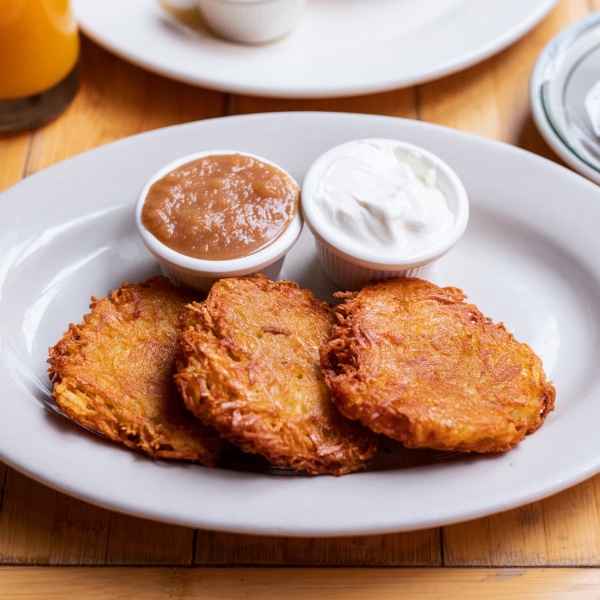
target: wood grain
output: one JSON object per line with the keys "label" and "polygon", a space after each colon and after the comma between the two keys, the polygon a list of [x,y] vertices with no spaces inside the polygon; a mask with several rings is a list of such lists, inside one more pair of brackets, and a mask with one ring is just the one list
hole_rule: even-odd
{"label": "wood grain", "polygon": [[6,480],[2,509],[0,513],[0,564],[90,565],[97,564],[118,564],[191,565],[193,553],[193,530],[149,521],[123,515],[96,507],[47,488],[32,480],[11,470]]}
{"label": "wood grain", "polygon": [[266,537],[199,531],[194,551],[193,531],[188,528],[178,527],[126,516],[96,507],[49,489],[10,469],[4,491],[4,505],[0,515],[0,564],[57,565],[126,565],[130,564],[153,565],[180,565],[233,566],[281,565],[324,566],[438,566],[442,564],[439,529],[375,536],[315,539]]}
{"label": "wood grain", "polygon": [[423,531],[373,536],[359,536],[343,538],[281,538],[252,536],[207,532],[199,532],[195,564],[207,566],[273,565],[300,566],[440,566],[442,562],[439,530],[432,529]]}
{"label": "wood grain", "polygon": [[598,492],[600,484],[598,476],[575,487],[541,501],[507,512],[471,522],[445,528],[444,539],[444,550],[445,564],[451,566],[600,566],[600,507]]}
{"label": "wood grain", "polygon": [[237,114],[291,111],[349,112],[354,113],[387,115],[408,118],[418,118],[417,110],[418,102],[416,89],[410,88],[375,94],[343,98],[315,99],[267,99],[245,96],[235,96],[231,103],[231,114]]}
{"label": "wood grain", "polygon": [[128,600],[132,598],[183,600],[198,598],[205,600],[298,600],[302,599],[337,600],[361,600],[376,598],[380,600],[504,600],[508,598],[532,600],[600,600],[600,569],[558,569],[339,569],[267,569],[205,568],[188,569],[78,568],[7,568],[0,570],[0,597],[4,600],[20,600],[24,598],[76,598],[80,600],[104,600],[108,598]]}
{"label": "wood grain", "polygon": [[13,134],[9,135],[5,134],[4,136],[0,135],[0,192],[21,180],[25,171],[25,165],[30,144],[30,134]]}

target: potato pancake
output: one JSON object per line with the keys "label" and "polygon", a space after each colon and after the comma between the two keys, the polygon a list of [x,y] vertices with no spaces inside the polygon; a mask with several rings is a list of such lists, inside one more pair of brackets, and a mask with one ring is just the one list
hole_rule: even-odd
{"label": "potato pancake", "polygon": [[509,449],[539,427],[554,406],[555,389],[546,379],[540,359],[527,344],[520,343],[500,324],[495,324],[473,305],[466,303],[463,291],[453,287],[442,288],[417,278],[398,278],[368,284],[357,292],[338,295],[346,301],[334,309],[339,323],[333,328],[331,341],[321,352],[322,366],[335,403],[343,414],[410,447],[467,452],[497,452]]}
{"label": "potato pancake", "polygon": [[183,318],[185,304],[192,301],[192,297],[163,277],[154,277],[137,285],[127,283],[111,293],[109,298],[92,298],[91,312],[84,316],[81,324],[72,324],[59,342],[49,350],[50,377],[53,381],[53,395],[58,406],[72,420],[113,440],[157,458],[189,460],[209,466],[214,465],[220,453],[221,440],[217,433],[200,422],[187,410],[173,380],[179,333],[178,319]]}
{"label": "potato pancake", "polygon": [[191,306],[197,324],[180,335],[181,353],[176,382],[190,410],[206,424],[212,426],[225,438],[246,452],[260,454],[279,467],[289,467],[313,474],[324,473],[339,475],[364,468],[377,450],[377,436],[359,424],[344,418],[333,404],[320,367],[319,348],[329,340],[333,316],[328,305],[314,298],[312,293],[289,281],[274,282],[261,276],[222,279],[214,284],[205,301]]}

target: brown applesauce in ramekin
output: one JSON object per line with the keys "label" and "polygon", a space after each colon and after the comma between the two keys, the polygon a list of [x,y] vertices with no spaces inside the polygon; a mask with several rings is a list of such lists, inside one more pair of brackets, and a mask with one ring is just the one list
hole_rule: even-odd
{"label": "brown applesauce in ramekin", "polygon": [[144,227],[166,246],[184,255],[205,260],[226,260],[240,258],[258,251],[274,241],[285,229],[298,210],[300,189],[293,179],[278,167],[248,155],[233,153],[209,155],[179,166],[152,184],[144,202],[141,216]]}

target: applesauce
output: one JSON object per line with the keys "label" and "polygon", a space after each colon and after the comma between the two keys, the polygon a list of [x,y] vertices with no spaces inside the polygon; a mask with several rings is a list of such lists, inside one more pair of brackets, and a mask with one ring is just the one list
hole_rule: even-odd
{"label": "applesauce", "polygon": [[253,254],[273,242],[286,228],[298,210],[300,189],[293,179],[278,167],[249,155],[232,153],[208,155],[179,166],[152,184],[146,196],[141,213],[142,224],[151,234],[168,247],[184,255],[205,260],[230,260]]}

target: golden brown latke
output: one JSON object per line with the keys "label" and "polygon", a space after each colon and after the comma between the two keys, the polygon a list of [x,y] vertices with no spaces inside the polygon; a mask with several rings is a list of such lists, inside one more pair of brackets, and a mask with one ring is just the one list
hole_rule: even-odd
{"label": "golden brown latke", "polygon": [[328,306],[294,283],[285,281],[273,282],[261,277],[223,279],[214,284],[205,302],[190,306],[198,324],[180,335],[181,356],[175,381],[189,408],[205,423],[216,428],[222,436],[246,452],[261,454],[275,465],[309,472],[339,475],[364,468],[377,450],[377,436],[359,424],[345,419],[331,402],[319,363],[319,347],[328,341],[332,322],[332,313]]}
{"label": "golden brown latke", "polygon": [[189,460],[209,466],[214,464],[220,454],[221,440],[217,433],[203,425],[186,409],[173,380],[177,350],[178,318],[183,318],[185,304],[193,298],[163,277],[154,277],[137,285],[125,283],[108,298],[92,298],[91,313],[85,315],[81,324],[71,324],[61,340],[49,350],[50,377],[54,382],[53,396],[61,410],[74,421],[128,447],[143,451],[153,457]]}
{"label": "golden brown latke", "polygon": [[334,309],[339,323],[333,328],[331,341],[321,352],[324,373],[334,401],[343,414],[410,447],[469,452],[495,452],[509,449],[539,427],[554,406],[555,390],[546,380],[541,361],[528,346],[515,340],[502,324],[495,324],[474,306],[465,302],[462,291],[453,287],[442,288],[414,277],[370,283],[358,292],[339,295],[346,301]]}

